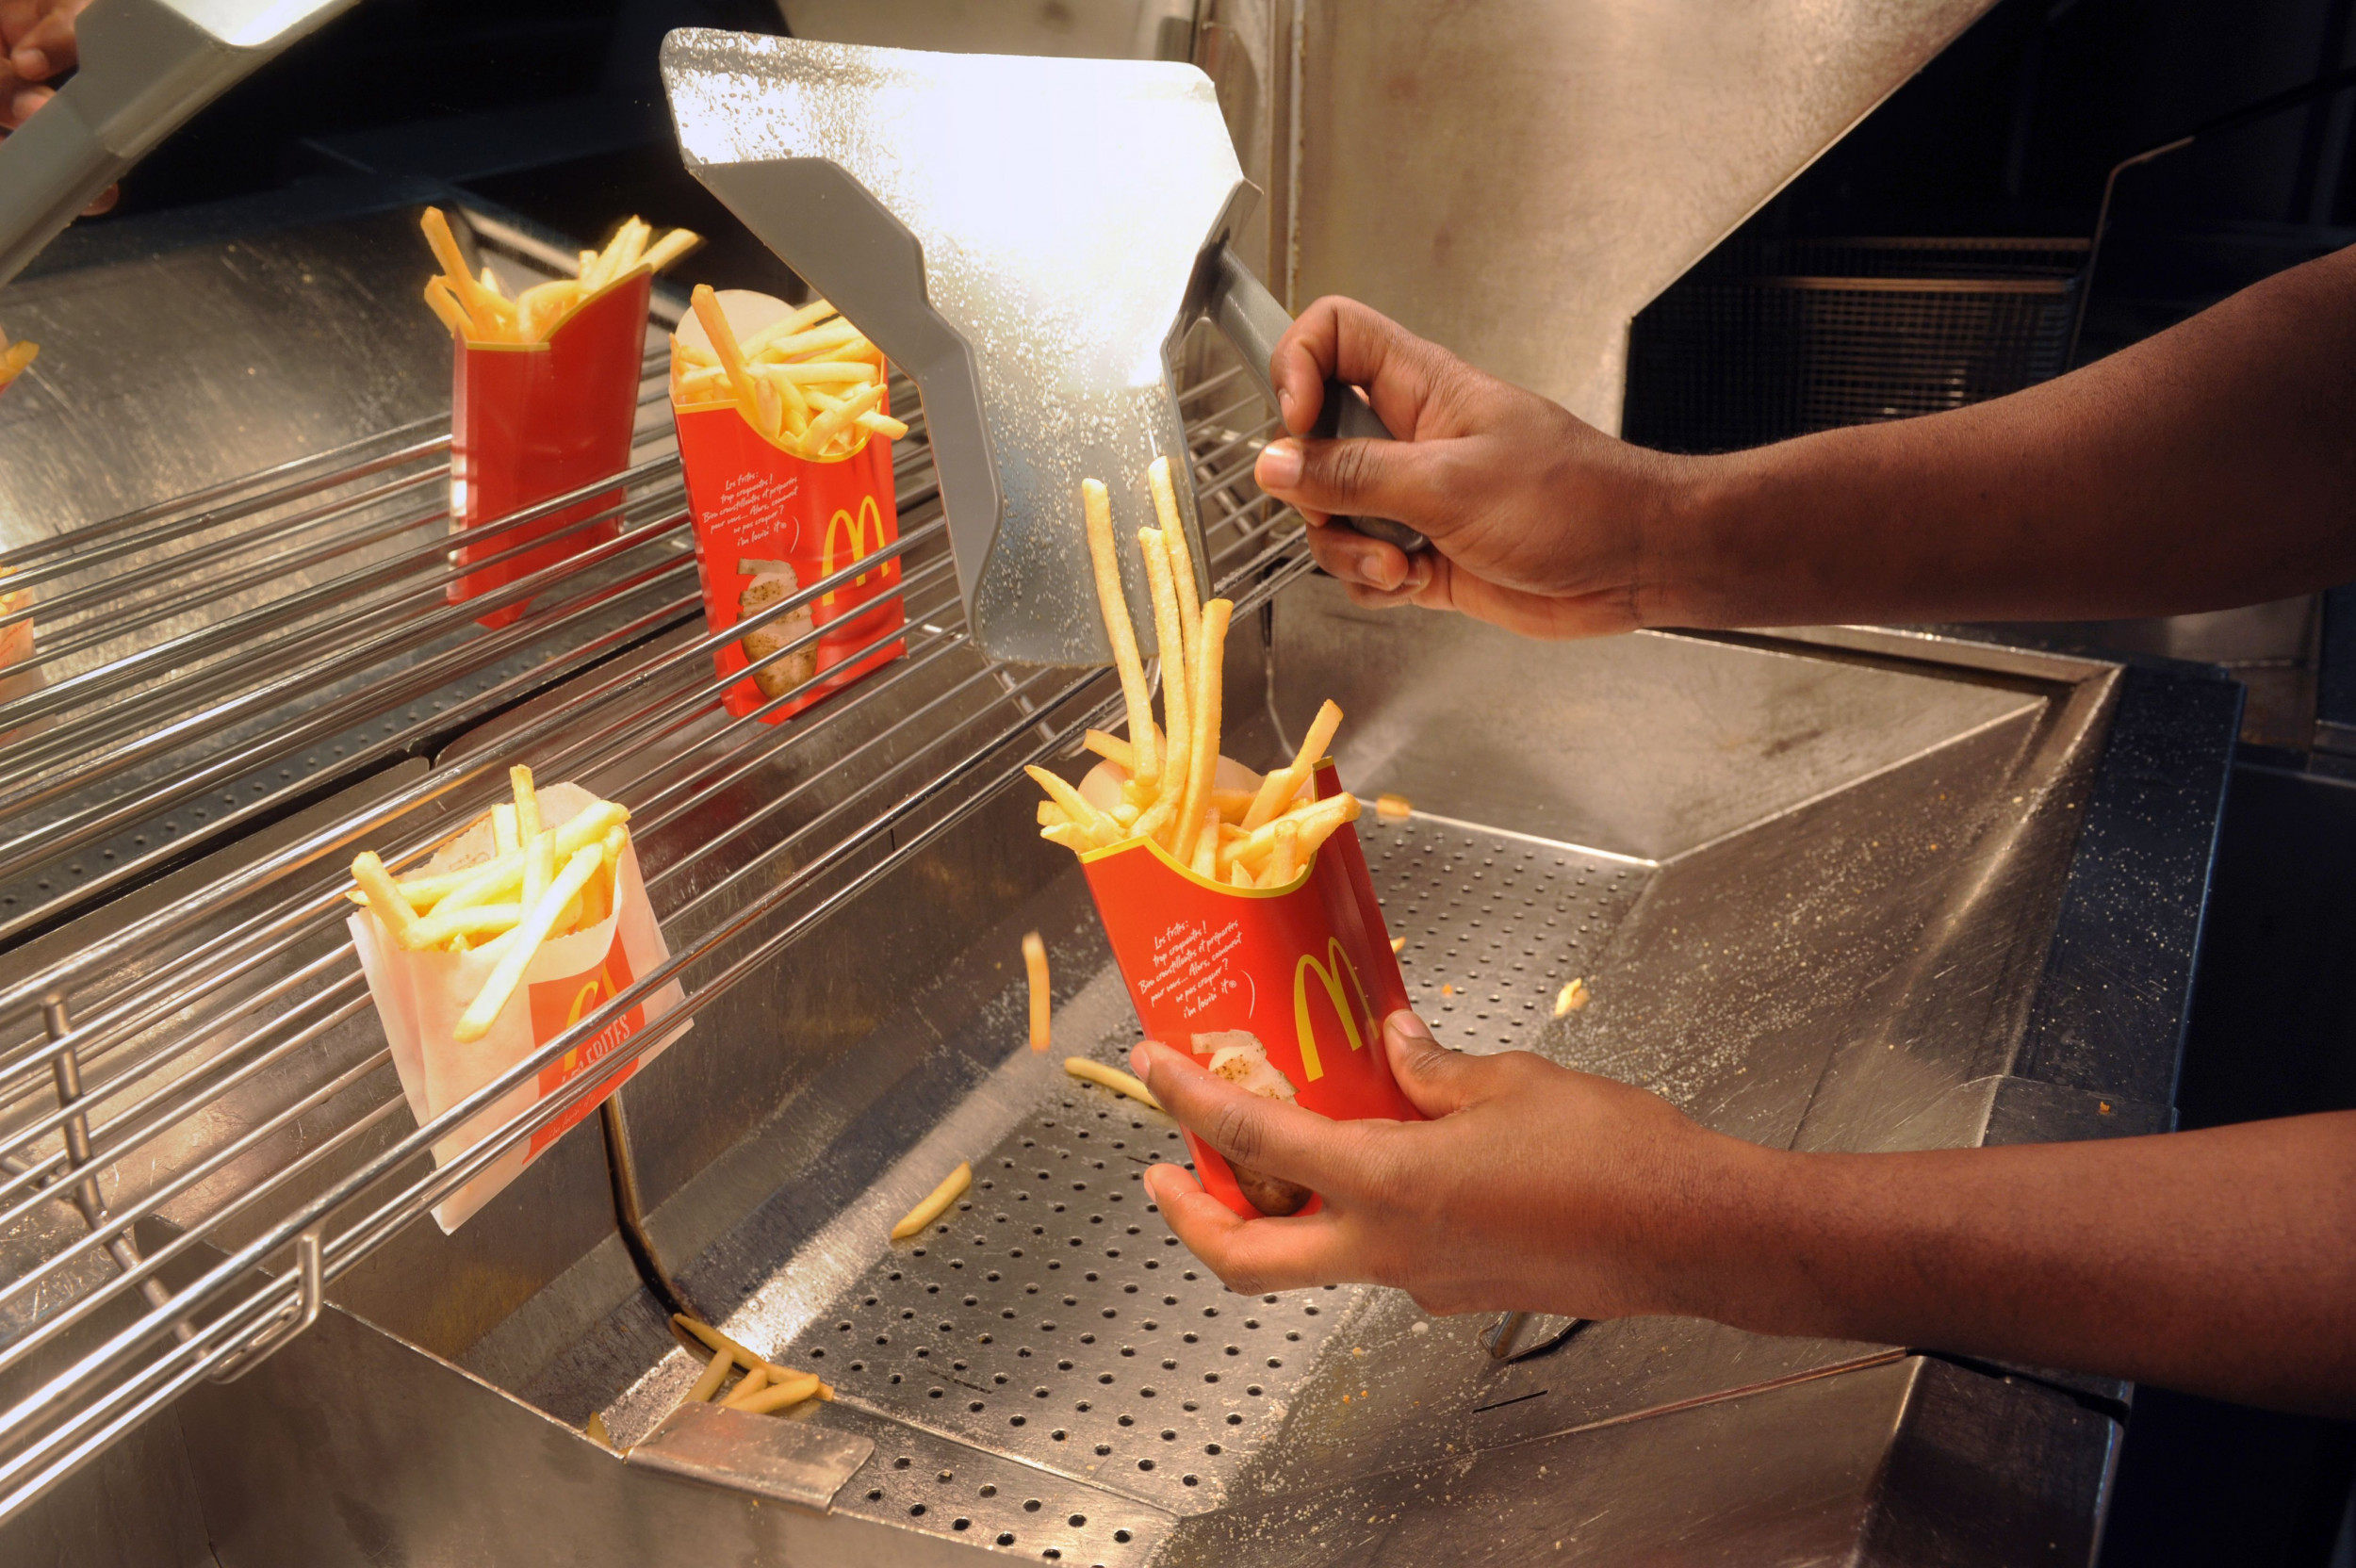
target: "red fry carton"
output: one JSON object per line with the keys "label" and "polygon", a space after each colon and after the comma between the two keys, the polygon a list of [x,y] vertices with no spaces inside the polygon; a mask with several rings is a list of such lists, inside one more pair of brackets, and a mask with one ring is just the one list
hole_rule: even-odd
{"label": "red fry carton", "polygon": [[[540,343],[519,344],[454,342],[450,515],[460,535],[628,466],[645,350],[652,274],[640,270],[590,295],[563,317]],[[572,531],[512,559],[468,572],[449,587],[449,602],[463,603],[615,536],[617,524],[611,518]],[[457,562],[465,566],[537,540],[622,501],[619,486],[547,516],[457,547]],[[518,601],[478,616],[479,624],[495,630],[523,616],[529,601]]]}
{"label": "red fry carton", "polygon": [[[632,843],[623,854],[613,909],[604,921],[543,943],[488,1033],[477,1042],[456,1042],[456,1024],[499,962],[499,950],[409,952],[399,946],[370,910],[355,911],[347,921],[409,1105],[420,1126],[451,1107],[669,959],[668,950],[648,905]],[[436,1168],[448,1165],[515,1117],[609,1055],[646,1024],[678,1005],[684,993],[674,981],[481,1111],[432,1146]],[[672,1041],[666,1040],[620,1071],[604,1088],[511,1147],[433,1210],[444,1233],[451,1233]],[[425,868],[430,873],[460,869],[493,854],[488,827],[480,824],[436,854]],[[558,826],[596,802],[589,791],[566,782],[538,792],[545,824]]]}
{"label": "red fry carton", "polygon": [[[898,539],[891,440],[872,432],[846,455],[812,460],[772,440],[744,418],[733,401],[673,402],[692,519],[708,627],[724,629]],[[778,723],[906,653],[905,642],[888,637],[905,624],[896,557],[802,608],[774,618],[715,651],[715,675],[724,679],[817,629],[817,639],[726,688],[727,711],[741,718],[819,677],[811,692],[763,715],[763,723]],[[729,289],[717,296],[738,335],[746,337],[790,308],[768,296]],[[702,345],[700,326],[692,316],[681,322],[680,335]],[[879,411],[890,414],[888,393]]]}
{"label": "red fry carton", "polygon": [[[1088,852],[1080,858],[1103,923],[1147,1036],[1193,1052],[1221,1076],[1336,1119],[1424,1119],[1393,1080],[1381,1035],[1381,1020],[1410,1003],[1353,825],[1346,825],[1325,841],[1306,869],[1284,889],[1239,889],[1196,876],[1152,841],[1140,839]],[[1188,1130],[1185,1137],[1204,1188],[1244,1217],[1316,1211],[1317,1196],[1264,1173],[1236,1169]],[[1340,791],[1330,761],[1315,776],[1318,799]]]}

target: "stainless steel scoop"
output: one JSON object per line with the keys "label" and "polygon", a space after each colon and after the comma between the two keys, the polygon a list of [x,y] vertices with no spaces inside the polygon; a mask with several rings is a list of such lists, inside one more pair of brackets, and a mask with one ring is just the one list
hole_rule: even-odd
{"label": "stainless steel scoop", "polygon": [[[1226,244],[1259,192],[1243,178],[1207,76],[1187,64],[937,54],[684,29],[665,40],[662,68],[686,166],[783,260],[860,327],[920,388],[962,593],[979,644],[996,657],[1062,664],[1108,662],[1083,533],[1080,481],[1098,477],[1109,486],[1120,537],[1155,521],[1144,475],[1155,455],[1170,455],[1183,519],[1199,547],[1200,532],[1171,364],[1179,340],[1206,316],[1231,339],[1273,405],[1268,359],[1290,318]],[[1325,406],[1343,435],[1387,435],[1357,395],[1330,387]],[[1124,583],[1141,639],[1152,638],[1151,598],[1135,551],[1123,550]],[[1424,542],[1410,530],[1370,519],[1358,525],[1410,548]]]}

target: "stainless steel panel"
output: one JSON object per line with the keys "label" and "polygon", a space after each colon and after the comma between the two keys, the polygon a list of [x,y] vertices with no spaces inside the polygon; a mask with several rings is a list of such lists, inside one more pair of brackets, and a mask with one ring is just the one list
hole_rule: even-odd
{"label": "stainless steel panel", "polygon": [[874,1454],[873,1440],[826,1431],[804,1422],[772,1419],[708,1403],[690,1403],[676,1408],[647,1437],[624,1451],[626,1462],[693,1480],[702,1480],[826,1513],[842,1487]]}
{"label": "stainless steel panel", "polygon": [[1618,428],[1628,324],[1632,316],[1988,8],[1989,0],[1739,0],[1664,6],[1590,0],[1492,0],[1439,8],[1408,0],[1306,0],[1301,7],[1289,270],[1277,291],[1298,308],[1322,293],[1352,294],[1504,378],[1537,390],[1607,431]]}

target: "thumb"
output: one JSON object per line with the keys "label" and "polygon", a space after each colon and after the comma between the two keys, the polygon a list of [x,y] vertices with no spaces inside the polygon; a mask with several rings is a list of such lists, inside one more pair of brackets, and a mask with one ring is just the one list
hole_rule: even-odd
{"label": "thumb", "polygon": [[1409,1100],[1427,1117],[1439,1118],[1460,1110],[1485,1097],[1497,1067],[1487,1059],[1441,1047],[1422,1020],[1411,1010],[1399,1009],[1383,1020],[1384,1040],[1394,1077]]}
{"label": "thumb", "polygon": [[1456,491],[1442,473],[1450,441],[1419,442],[1366,439],[1319,440],[1287,436],[1269,443],[1255,463],[1254,479],[1262,490],[1307,512],[1325,515],[1375,516],[1397,520],[1436,538],[1448,532],[1454,515],[1448,502]]}

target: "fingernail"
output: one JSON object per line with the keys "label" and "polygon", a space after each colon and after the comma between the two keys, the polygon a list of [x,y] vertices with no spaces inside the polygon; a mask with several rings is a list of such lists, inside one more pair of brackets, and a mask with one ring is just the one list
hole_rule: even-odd
{"label": "fingernail", "polygon": [[1402,1008],[1390,1013],[1383,1022],[1387,1029],[1406,1038],[1435,1044],[1436,1040],[1428,1025],[1412,1010]]}
{"label": "fingernail", "polygon": [[1403,565],[1395,566],[1390,553],[1375,549],[1369,549],[1362,553],[1362,569],[1374,585],[1386,591],[1395,591],[1402,585],[1408,569]]}
{"label": "fingernail", "polygon": [[1140,1040],[1132,1050],[1130,1056],[1133,1070],[1141,1079],[1147,1078],[1150,1072],[1151,1057],[1148,1048],[1149,1042]]}
{"label": "fingernail", "polygon": [[1288,389],[1279,389],[1277,395],[1280,410],[1280,420],[1289,428],[1291,421],[1291,412],[1293,401],[1293,396]]}
{"label": "fingernail", "polygon": [[1288,439],[1281,439],[1269,444],[1261,453],[1255,465],[1255,480],[1264,489],[1276,490],[1289,489],[1299,483],[1303,470],[1303,453],[1298,442]]}
{"label": "fingernail", "polygon": [[36,80],[45,78],[51,72],[51,62],[43,51],[36,47],[26,47],[16,50],[11,57],[14,70],[22,76]]}

